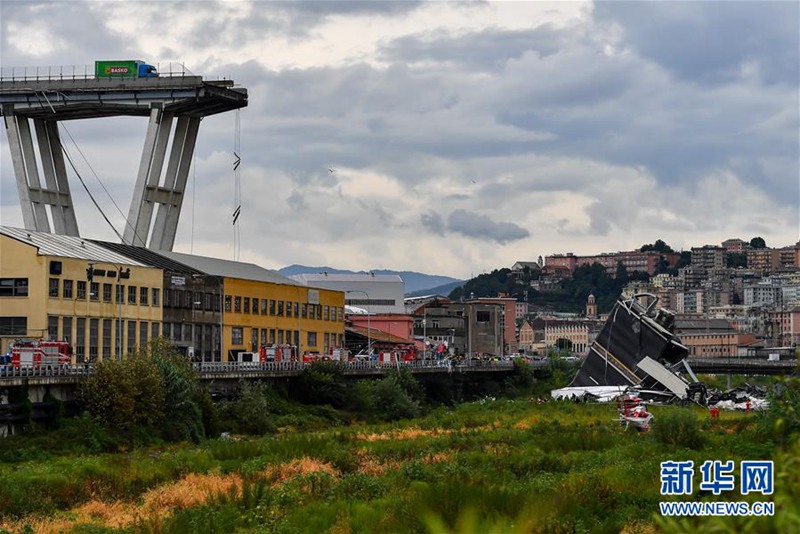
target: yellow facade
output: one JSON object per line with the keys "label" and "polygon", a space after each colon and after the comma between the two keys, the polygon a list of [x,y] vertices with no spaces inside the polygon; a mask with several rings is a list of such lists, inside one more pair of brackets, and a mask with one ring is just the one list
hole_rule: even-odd
{"label": "yellow facade", "polygon": [[[15,338],[56,339],[69,341],[73,351],[73,362],[80,363],[127,354],[133,348],[161,335],[163,281],[162,270],[154,268],[39,254],[37,247],[0,234],[0,279],[6,286],[26,280],[27,288],[26,295],[2,293],[0,297],[0,316],[7,322],[12,318],[25,318],[24,333],[19,329],[0,333],[3,353]],[[96,274],[91,281],[87,280],[87,268],[91,261]],[[120,269],[129,273],[128,278],[117,279]],[[54,262],[59,265],[55,273],[52,266]],[[123,299],[116,300],[119,290]]]}
{"label": "yellow facade", "polygon": [[344,293],[339,291],[232,278],[224,278],[223,333],[223,353],[228,360],[236,352],[258,352],[260,345],[291,345],[297,348],[299,354],[308,353],[327,353],[331,348],[344,346]]}

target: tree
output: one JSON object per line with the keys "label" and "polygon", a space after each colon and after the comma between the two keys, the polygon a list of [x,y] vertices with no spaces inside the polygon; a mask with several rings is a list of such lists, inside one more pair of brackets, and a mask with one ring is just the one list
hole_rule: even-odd
{"label": "tree", "polygon": [[106,360],[99,363],[95,372],[86,379],[79,392],[79,397],[88,412],[110,431],[119,433],[126,440],[135,441],[142,436],[158,436],[171,441],[189,439],[196,441],[205,436],[204,420],[213,421],[213,414],[207,413],[210,405],[203,396],[209,395],[200,389],[196,376],[187,358],[180,354],[163,339],[157,339],[120,361]]}
{"label": "tree", "polygon": [[691,264],[691,251],[681,251],[679,260],[676,266],[677,270],[678,269],[685,267]]}
{"label": "tree", "polygon": [[766,248],[766,244],[764,239],[761,237],[753,237],[749,243],[751,248],[756,249],[762,249]]}
{"label": "tree", "polygon": [[654,244],[647,244],[643,245],[640,249],[641,252],[656,251],[662,253],[672,253],[675,251],[661,239],[657,239]]}
{"label": "tree", "polygon": [[732,252],[728,254],[726,259],[727,267],[732,268],[743,267],[747,267],[747,257],[745,253],[738,253]]}

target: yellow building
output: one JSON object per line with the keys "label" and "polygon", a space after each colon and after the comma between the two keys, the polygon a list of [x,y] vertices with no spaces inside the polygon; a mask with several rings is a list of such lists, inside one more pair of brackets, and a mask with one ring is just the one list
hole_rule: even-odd
{"label": "yellow building", "polygon": [[[157,254],[190,269],[196,274],[180,276],[165,272],[164,286],[169,298],[165,298],[164,335],[176,345],[186,345],[186,330],[189,323],[189,339],[197,361],[233,361],[240,352],[258,352],[262,346],[289,346],[298,357],[305,353],[328,353],[330,349],[344,346],[344,307],[345,293],[337,290],[309,287],[277,273],[253,264],[158,250]],[[222,325],[222,358],[218,350],[218,336],[213,333]],[[184,309],[183,315],[176,313],[180,307]],[[203,334],[207,325],[210,335]],[[213,345],[213,350],[206,341],[210,339]],[[197,327],[202,329],[198,336]]]}
{"label": "yellow building", "polygon": [[0,347],[4,353],[12,341],[19,338],[66,340],[72,345],[74,362],[94,361],[123,355],[161,334],[162,313],[161,300],[163,284],[162,272],[78,237],[59,235],[0,226]]}

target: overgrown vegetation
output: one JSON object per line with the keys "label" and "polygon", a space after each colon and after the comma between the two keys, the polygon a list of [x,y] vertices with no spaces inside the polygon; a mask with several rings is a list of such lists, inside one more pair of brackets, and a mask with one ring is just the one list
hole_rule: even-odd
{"label": "overgrown vegetation", "polygon": [[[764,413],[723,413],[716,422],[700,407],[654,406],[654,430],[644,435],[624,430],[615,420],[614,406],[534,401],[571,377],[574,367],[554,357],[549,380],[535,379],[528,365],[519,365],[513,374],[481,380],[460,373],[432,375],[422,383],[405,368],[382,378],[353,381],[332,364],[315,364],[301,380],[241,385],[238,394],[213,409],[201,403],[182,360],[166,365],[156,349],[135,364],[151,361],[142,388],[163,384],[162,403],[169,399],[197,409],[176,411],[176,421],[132,415],[147,426],[161,420],[157,441],[119,453],[121,430],[110,427],[101,410],[61,421],[58,431],[0,440],[0,527],[15,532],[92,532],[118,530],[142,532],[454,532],[604,532],[665,530],[669,532],[728,531],[796,532],[800,528],[799,401],[797,379],[790,379],[772,395],[773,408]],[[660,461],[693,460],[696,464],[716,460],[775,460],[777,515],[773,518],[702,518],[674,521],[658,517]],[[727,494],[717,497],[696,488],[691,500],[773,500],[773,496]],[[199,427],[231,433],[215,439],[164,445],[168,439],[192,440]],[[124,437],[141,436],[142,431],[126,425]],[[129,388],[138,381],[120,370]],[[164,404],[148,403],[156,413]]]}
{"label": "overgrown vegetation", "polygon": [[[706,439],[691,450],[683,440],[664,440],[655,431],[644,435],[625,430],[614,420],[613,406],[484,399],[452,408],[434,408],[424,417],[385,423],[348,425],[306,432],[286,432],[259,437],[208,440],[200,444],[138,449],[125,455],[85,455],[0,465],[0,507],[5,514],[0,526],[20,532],[28,525],[35,532],[85,532],[113,528],[141,532],[454,532],[606,532],[662,530],[680,532],[709,530],[795,532],[798,490],[797,445],[779,450],[760,430],[759,414],[725,413],[714,423],[702,409],[670,406],[652,408],[658,422],[681,420],[687,413]],[[658,517],[660,461],[693,460],[696,465],[708,459],[775,459],[777,516],[772,517],[671,522]],[[737,493],[719,497],[730,500],[765,500],[761,495],[743,497]],[[717,499],[696,489],[691,499]]]}
{"label": "overgrown vegetation", "polygon": [[214,410],[205,398],[208,394],[198,385],[196,376],[189,361],[177,352],[163,339],[156,339],[142,349],[136,351],[120,361],[106,360],[99,364],[95,373],[89,376],[79,391],[79,402],[106,430],[119,439],[131,445],[150,442],[154,436],[169,441],[187,440],[198,441],[205,436],[205,424],[211,420],[211,415],[203,411]]}

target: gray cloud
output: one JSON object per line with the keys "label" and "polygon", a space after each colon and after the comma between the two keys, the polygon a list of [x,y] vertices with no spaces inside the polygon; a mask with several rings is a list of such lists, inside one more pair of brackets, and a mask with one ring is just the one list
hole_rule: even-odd
{"label": "gray cloud", "polygon": [[534,53],[540,57],[552,55],[558,51],[563,41],[562,34],[547,24],[530,30],[514,31],[500,31],[492,29],[451,37],[442,37],[438,34],[426,35],[417,34],[396,39],[382,47],[380,53],[383,59],[392,62],[412,62],[431,61],[439,63],[457,63],[468,69],[491,70],[502,69],[509,60],[518,59],[527,53]]}
{"label": "gray cloud", "polygon": [[617,23],[624,29],[628,44],[635,48],[642,56],[655,61],[681,78],[693,83],[721,84],[740,79],[743,62],[757,62],[767,84],[782,83],[797,87],[800,67],[797,60],[797,52],[800,47],[800,6],[797,2],[761,1],[726,2],[722,4],[711,2],[684,2],[674,6],[663,2],[625,2],[603,1],[594,4],[594,14],[600,23]]}
{"label": "gray cloud", "polygon": [[459,209],[450,214],[447,221],[448,230],[473,238],[492,241],[503,244],[529,237],[530,233],[526,230],[513,223],[503,222],[495,222],[488,216]]}
{"label": "gray cloud", "polygon": [[[502,246],[511,243],[532,257],[557,251],[594,252],[664,239],[672,244],[701,234],[708,243],[773,227],[770,244],[796,240],[798,215],[799,133],[797,65],[800,61],[796,3],[693,3],[598,4],[564,24],[508,25],[491,14],[533,4],[483,4],[466,16],[451,3],[361,2],[135,3],[144,20],[156,13],[147,36],[122,36],[112,15],[132,3],[74,2],[41,3],[0,2],[0,58],[5,66],[89,63],[99,57],[180,57],[191,53],[196,73],[228,76],[249,90],[251,104],[241,111],[242,235],[254,254],[277,265],[298,262],[341,264],[362,268],[380,253],[388,265],[436,249],[444,270],[494,268],[507,259]],[[188,190],[177,243],[188,247],[191,234],[228,258],[233,190],[233,113],[205,118],[201,127],[189,186],[196,185],[196,217],[191,218]],[[84,152],[126,214],[147,120],[135,118],[67,123]],[[356,22],[372,27],[387,23],[409,29],[323,64],[328,51],[319,34],[341,35],[331,26]],[[0,197],[3,224],[22,224],[5,135],[0,137]],[[81,231],[99,238],[114,239],[70,171]],[[7,30],[11,27],[41,31],[60,46],[43,54],[15,47]],[[80,170],[108,212],[116,212],[83,162]],[[420,29],[415,10],[436,12],[436,23]],[[391,187],[392,196],[368,185],[372,176]],[[292,60],[297,51],[297,66],[278,68]],[[536,227],[535,241],[525,229]]]}
{"label": "gray cloud", "polygon": [[421,222],[423,226],[435,234],[440,235],[444,235],[445,227],[445,223],[441,216],[437,213],[425,213],[421,215]]}

